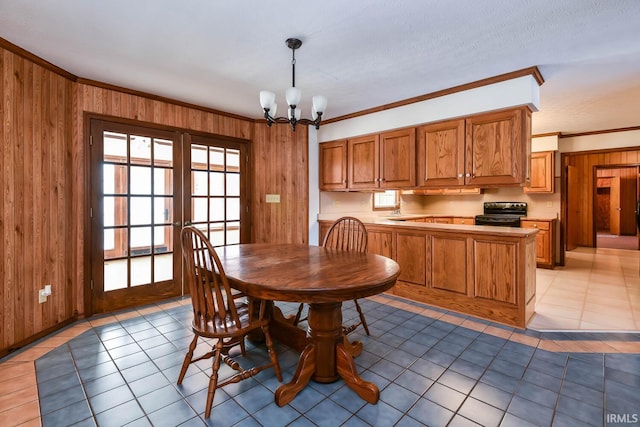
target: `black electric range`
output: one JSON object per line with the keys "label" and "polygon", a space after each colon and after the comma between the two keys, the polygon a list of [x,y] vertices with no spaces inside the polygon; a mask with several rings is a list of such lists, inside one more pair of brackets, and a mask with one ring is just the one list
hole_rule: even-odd
{"label": "black electric range", "polygon": [[485,202],[484,205],[483,215],[477,215],[475,218],[475,225],[505,226],[512,227],[519,227],[521,218],[526,216],[527,212],[527,202]]}

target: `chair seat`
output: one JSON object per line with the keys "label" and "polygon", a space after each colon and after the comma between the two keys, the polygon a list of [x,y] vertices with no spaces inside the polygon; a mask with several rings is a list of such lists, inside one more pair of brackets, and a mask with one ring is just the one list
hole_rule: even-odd
{"label": "chair seat", "polygon": [[248,328],[252,327],[257,328],[260,326],[261,322],[254,322],[256,325],[251,325],[249,307],[247,303],[243,302],[236,302],[236,310],[240,323],[239,328],[229,311],[226,316],[222,317],[218,313],[211,319],[205,320],[203,316],[193,320],[192,327],[195,332],[204,337],[211,338],[216,338],[233,336],[246,334]]}

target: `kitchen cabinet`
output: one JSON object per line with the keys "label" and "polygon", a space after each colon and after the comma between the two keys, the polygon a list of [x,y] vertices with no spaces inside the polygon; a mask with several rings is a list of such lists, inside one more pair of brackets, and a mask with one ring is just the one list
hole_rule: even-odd
{"label": "kitchen cabinet", "polygon": [[[400,264],[401,272],[396,285],[388,292],[406,298],[447,309],[518,327],[524,327],[533,314],[535,307],[536,276],[535,269],[536,236],[540,233],[539,226],[536,231],[507,227],[493,227],[489,230],[469,226],[445,225],[432,226],[428,223],[408,221],[386,221],[383,225],[373,220],[365,223],[369,238],[368,252],[390,257]],[[324,220],[320,222],[321,237],[333,222]],[[471,217],[450,217],[460,219]]]}
{"label": "kitchen cabinet", "polygon": [[418,176],[417,187],[453,187],[465,185],[464,171],[465,165],[465,119],[458,119],[423,125],[417,128]]}
{"label": "kitchen cabinet", "polygon": [[465,175],[465,184],[482,187],[501,186],[518,186],[530,181],[531,119],[531,112],[527,107],[519,108],[468,117],[465,121],[466,128]]}
{"label": "kitchen cabinet", "polygon": [[523,188],[525,193],[554,193],[555,169],[555,151],[546,151],[544,152],[536,152],[531,154],[531,184]]}
{"label": "kitchen cabinet", "polygon": [[417,128],[417,151],[418,155],[417,186],[427,188],[452,188],[469,186],[473,187],[516,186],[528,181],[530,168],[529,163],[531,128],[531,114],[528,108],[513,109],[476,115],[465,118],[423,125]]}
{"label": "kitchen cabinet", "polygon": [[343,191],[347,189],[347,140],[336,141],[319,144],[319,186],[321,191],[334,191],[341,190]]}
{"label": "kitchen cabinet", "polygon": [[454,224],[467,225],[474,225],[475,223],[475,217],[453,217],[452,223]]}
{"label": "kitchen cabinet", "polygon": [[415,128],[410,128],[378,134],[348,139],[348,160],[349,188],[359,190],[394,189],[406,187],[413,187],[415,183]]}
{"label": "kitchen cabinet", "polygon": [[329,142],[320,144],[319,149],[320,162],[319,167],[320,174],[319,181],[320,191],[344,191],[348,190],[365,191],[406,188],[415,186],[415,128],[408,128],[399,130]]}
{"label": "kitchen cabinet", "polygon": [[553,269],[555,265],[555,243],[557,223],[557,219],[545,220],[521,219],[521,228],[531,228],[538,229],[539,231],[536,236],[536,262],[538,267]]}

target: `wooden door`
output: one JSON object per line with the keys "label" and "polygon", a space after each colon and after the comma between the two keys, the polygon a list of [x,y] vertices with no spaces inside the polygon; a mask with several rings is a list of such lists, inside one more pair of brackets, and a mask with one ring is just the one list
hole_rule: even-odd
{"label": "wooden door", "polygon": [[347,190],[347,140],[341,140],[319,144],[319,186],[321,191],[326,191]]}
{"label": "wooden door", "polygon": [[132,125],[92,119],[90,125],[91,145],[90,209],[91,213],[91,279],[90,284],[91,306],[87,309],[93,314],[146,304],[181,294],[179,229],[182,207],[180,172],[181,158],[179,133]]}
{"label": "wooden door", "polygon": [[525,108],[478,115],[467,118],[466,123],[466,137],[465,172],[466,184],[480,186],[503,185],[519,185],[525,181],[525,174],[528,170],[526,154],[526,145],[530,143],[530,120],[526,120],[531,114]]}
{"label": "wooden door", "polygon": [[380,187],[394,189],[411,187],[415,186],[415,128],[397,130],[380,134]]}
{"label": "wooden door", "polygon": [[348,189],[371,190],[379,188],[379,139],[378,135],[368,135],[348,140]]}
{"label": "wooden door", "polygon": [[465,119],[460,119],[431,124],[418,127],[417,132],[418,176],[416,186],[421,187],[454,187],[464,185],[464,158],[465,136]]}
{"label": "wooden door", "polygon": [[610,178],[610,204],[609,208],[610,224],[610,233],[616,235],[621,235],[620,223],[621,225],[621,198],[620,185],[621,181],[619,176],[615,176]]}
{"label": "wooden door", "polygon": [[580,225],[579,221],[580,217],[578,197],[580,184],[579,180],[578,171],[575,166],[568,165],[566,172],[567,176],[566,197],[566,223],[565,227],[566,233],[566,250],[572,250],[577,248],[578,234]]}

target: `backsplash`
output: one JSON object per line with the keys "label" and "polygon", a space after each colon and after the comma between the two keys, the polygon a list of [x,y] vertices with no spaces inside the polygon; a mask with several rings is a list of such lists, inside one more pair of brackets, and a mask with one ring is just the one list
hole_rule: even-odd
{"label": "backsplash", "polygon": [[[509,201],[526,202],[528,206],[528,216],[539,218],[560,218],[561,198],[558,191],[552,194],[540,194],[524,193],[521,188],[493,188],[484,190],[483,194],[442,196],[436,195],[401,195],[401,214],[435,214],[465,216],[474,216],[483,213],[483,202],[496,201]],[[356,216],[384,216],[389,215],[391,211],[372,211],[372,193],[346,192],[320,192],[320,217],[331,217],[341,214],[352,214]],[[556,177],[556,188],[560,188],[559,177]]]}

